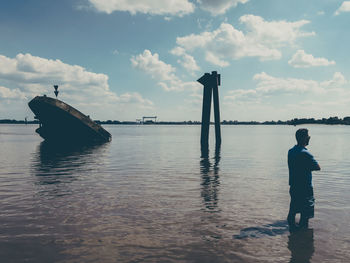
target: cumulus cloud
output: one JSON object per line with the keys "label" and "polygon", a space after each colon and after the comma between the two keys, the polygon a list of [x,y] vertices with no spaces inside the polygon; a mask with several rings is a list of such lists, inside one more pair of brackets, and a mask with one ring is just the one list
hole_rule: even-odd
{"label": "cumulus cloud", "polygon": [[[137,93],[127,93],[119,96],[114,92],[110,90],[108,82],[108,76],[104,74],[91,72],[80,66],[67,64],[58,59],[54,60],[39,57],[28,54],[19,54],[14,58],[9,58],[0,54],[0,96],[3,104],[5,99],[17,100],[30,99],[37,95],[48,94],[53,94],[53,84],[58,84],[60,92],[59,97],[73,106],[82,106],[88,112],[96,112],[97,116],[103,118],[105,112],[109,112],[117,111],[116,107],[120,106],[124,106],[128,103],[133,104],[133,107],[138,107],[142,108],[149,107],[153,107],[153,103]],[[95,106],[92,109],[91,105]]]}
{"label": "cumulus cloud", "polygon": [[312,32],[307,32],[301,31],[301,27],[310,23],[310,21],[306,20],[301,20],[293,22],[289,22],[284,20],[276,21],[266,21],[261,17],[253,15],[245,15],[240,18],[240,22],[244,24],[247,28],[248,33],[247,34],[248,37],[256,42],[261,43],[268,46],[274,46],[279,47],[294,44],[297,39],[301,37],[313,36],[316,33]]}
{"label": "cumulus cloud", "polygon": [[182,58],[177,61],[180,64],[191,73],[193,74],[193,72],[201,70],[200,69],[200,68],[197,64],[193,56],[190,55],[186,53],[185,49],[181,47],[176,47],[169,52],[172,54],[180,57]]}
{"label": "cumulus cloud", "polygon": [[[194,1],[184,0],[134,0],[130,1],[126,0],[89,0],[90,6],[100,12],[110,14],[116,11],[123,11],[128,12],[134,15],[135,14],[140,13],[154,15],[164,15],[166,20],[170,20],[172,16],[182,16],[188,14],[193,13],[195,9]],[[198,7],[210,13],[214,16],[226,13],[230,8],[235,7],[239,4],[245,4],[250,0],[195,0]],[[88,7],[79,6],[78,9],[85,9]]]}
{"label": "cumulus cloud", "polygon": [[124,11],[129,12],[134,15],[134,14],[139,13],[155,15],[163,15],[182,16],[193,12],[195,7],[194,4],[187,0],[132,0],[133,1],[125,0],[89,0],[90,4],[97,10],[105,13],[110,14],[116,11]]}
{"label": "cumulus cloud", "polygon": [[224,105],[226,111],[234,116],[238,116],[244,120],[276,120],[280,119],[285,120],[297,117],[325,117],[331,114],[338,116],[348,113],[344,110],[350,102],[350,94],[349,83],[344,76],[340,72],[336,72],[330,80],[320,81],[309,79],[286,78],[276,77],[270,75],[264,72],[257,74],[253,77],[257,87],[249,89],[235,89],[228,92],[224,98]]}
{"label": "cumulus cloud", "polygon": [[288,62],[288,64],[296,68],[304,68],[322,66],[336,65],[335,61],[330,61],[325,58],[315,58],[313,55],[305,53],[305,51],[303,50],[298,50]]}
{"label": "cumulus cloud", "polygon": [[325,81],[321,82],[321,87],[335,89],[337,89],[343,86],[348,83],[348,82],[344,76],[340,72],[336,72],[335,74],[334,72],[333,78],[330,80]]}
{"label": "cumulus cloud", "polygon": [[186,36],[177,38],[177,44],[188,52],[200,49],[204,52],[206,61],[218,66],[224,67],[229,65],[229,60],[236,60],[245,57],[257,57],[261,60],[274,60],[282,58],[280,48],[289,45],[294,45],[297,39],[303,37],[311,36],[315,34],[314,32],[305,32],[300,29],[310,21],[302,20],[294,22],[280,21],[265,21],[262,17],[251,15],[245,15],[240,18],[240,22],[246,27],[246,32],[240,31],[230,24],[226,23],[222,23],[219,28],[211,32],[207,31],[200,34],[193,34]]}
{"label": "cumulus cloud", "polygon": [[137,104],[141,103],[141,105],[150,106],[154,105],[153,104],[153,102],[149,100],[144,98],[137,92],[128,92],[119,96],[119,101],[122,103],[137,103]]}
{"label": "cumulus cloud", "polygon": [[25,94],[18,89],[14,89],[12,90],[8,88],[1,86],[0,87],[0,98],[5,99],[26,99],[26,98]]}
{"label": "cumulus cloud", "polygon": [[193,90],[198,89],[200,85],[195,82],[184,82],[177,77],[175,73],[176,69],[171,65],[166,63],[159,59],[159,55],[156,53],[152,54],[150,50],[144,50],[144,52],[138,55],[131,58],[131,62],[133,67],[145,72],[150,75],[154,79],[159,80],[158,84],[166,91],[174,91]]}
{"label": "cumulus cloud", "polygon": [[344,1],[338,9],[336,10],[335,15],[338,15],[343,12],[350,12],[350,1]]}
{"label": "cumulus cloud", "polygon": [[216,15],[223,14],[232,7],[236,7],[239,3],[244,4],[248,2],[250,0],[197,0],[198,5],[199,3],[200,8],[209,12],[213,15]]}
{"label": "cumulus cloud", "polygon": [[103,91],[109,92],[108,83],[108,76],[104,74],[99,74],[87,71],[81,66],[66,64],[59,60],[52,60],[30,55],[32,54],[19,54],[14,58],[10,58],[0,55],[0,79],[5,79],[11,81],[15,81],[19,84],[23,84],[24,89],[28,88],[27,91],[39,92],[38,90],[32,89],[30,84],[34,84],[45,85],[55,83],[66,85],[70,84],[70,89],[74,90],[82,87],[83,86],[89,89],[89,87],[95,87]]}
{"label": "cumulus cloud", "polygon": [[344,85],[348,83],[344,76],[339,72],[334,73],[333,78],[330,80],[320,82],[315,80],[300,79],[294,78],[282,78],[274,77],[264,72],[254,75],[253,80],[256,81],[256,88],[252,89],[238,89],[229,91],[229,95],[225,97],[225,100],[238,101],[242,101],[256,99],[260,100],[265,97],[269,96],[292,95],[309,95],[313,96],[322,95],[328,94],[330,92],[334,92],[341,89]]}
{"label": "cumulus cloud", "polygon": [[318,82],[313,80],[309,80],[292,78],[280,78],[274,77],[269,75],[264,72],[254,75],[253,79],[257,82],[257,87],[255,90],[259,93],[267,94],[276,93],[296,93],[315,92],[317,93],[322,91]]}

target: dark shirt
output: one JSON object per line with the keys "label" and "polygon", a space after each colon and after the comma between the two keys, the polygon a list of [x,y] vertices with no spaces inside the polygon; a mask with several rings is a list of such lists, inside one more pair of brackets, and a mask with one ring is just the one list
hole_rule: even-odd
{"label": "dark shirt", "polygon": [[312,170],[318,170],[318,163],[311,154],[306,148],[298,145],[296,145],[288,151],[288,157],[289,179],[289,185],[294,188],[303,188],[312,187]]}

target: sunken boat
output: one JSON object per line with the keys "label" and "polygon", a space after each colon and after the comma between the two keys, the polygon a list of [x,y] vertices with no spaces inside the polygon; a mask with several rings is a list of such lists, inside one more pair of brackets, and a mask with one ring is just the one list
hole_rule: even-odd
{"label": "sunken boat", "polygon": [[62,101],[43,95],[45,96],[37,96],[31,100],[28,104],[30,108],[35,115],[35,118],[39,120],[39,127],[35,131],[46,141],[58,143],[66,143],[71,145],[82,144],[90,144],[107,142],[111,140],[111,134],[107,131],[104,128],[76,109]]}

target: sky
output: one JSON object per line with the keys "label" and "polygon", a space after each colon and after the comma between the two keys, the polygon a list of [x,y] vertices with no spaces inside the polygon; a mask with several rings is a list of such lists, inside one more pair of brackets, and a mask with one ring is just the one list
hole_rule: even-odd
{"label": "sky", "polygon": [[297,118],[318,118],[334,116],[342,117],[350,116],[350,28],[350,1],[326,0],[122,0],[0,0],[0,119],[33,119],[34,115],[27,106],[28,102],[37,95],[55,96],[53,85],[59,85],[59,98],[94,119],[107,120],[134,121],[145,116],[157,116],[159,121],[201,121],[203,86],[196,81],[206,72],[217,71],[222,76],[219,90],[221,119],[245,121],[286,120]]}

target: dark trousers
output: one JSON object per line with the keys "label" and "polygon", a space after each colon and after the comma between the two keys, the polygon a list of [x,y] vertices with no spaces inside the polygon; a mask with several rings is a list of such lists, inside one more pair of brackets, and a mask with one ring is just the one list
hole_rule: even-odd
{"label": "dark trousers", "polygon": [[296,187],[290,186],[290,196],[291,198],[290,207],[287,219],[290,227],[296,227],[295,217],[297,213],[301,214],[300,218],[299,227],[303,227],[307,228],[309,219],[314,217],[314,202],[313,189],[311,186],[305,187]]}

